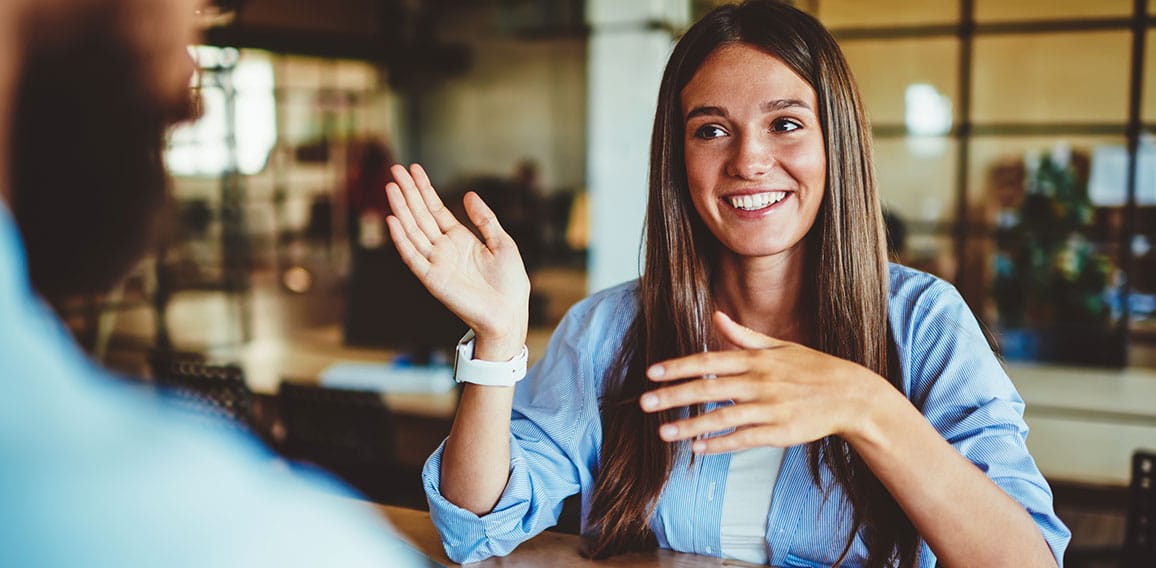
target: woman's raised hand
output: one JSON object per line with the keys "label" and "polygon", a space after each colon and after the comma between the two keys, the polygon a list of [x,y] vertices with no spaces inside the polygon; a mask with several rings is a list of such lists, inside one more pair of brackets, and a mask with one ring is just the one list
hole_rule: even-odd
{"label": "woman's raised hand", "polygon": [[390,234],[403,260],[427,289],[470,327],[478,337],[477,357],[489,359],[508,359],[516,356],[524,343],[527,330],[530,283],[515,242],[501,227],[493,212],[474,191],[466,194],[464,204],[467,216],[481,234],[481,241],[446,208],[420,165],[414,164],[408,170],[399,164],[390,169],[396,181],[385,186],[392,213],[387,219]]}
{"label": "woman's raised hand", "polygon": [[814,441],[830,435],[841,435],[854,445],[857,438],[869,436],[871,411],[902,395],[880,376],[859,365],[801,345],[768,337],[736,323],[721,312],[715,312],[714,322],[722,336],[739,350],[707,352],[664,361],[650,367],[646,374],[651,381],[664,382],[713,376],[718,378],[687,381],[676,385],[659,388],[643,395],[639,401],[645,412],[712,402],[734,401],[733,405],[721,407],[693,418],[674,421],[660,426],[659,436],[668,441],[685,440],[732,429],[732,433],[696,440],[691,449],[698,453],[720,453],[760,446],[786,447]]}

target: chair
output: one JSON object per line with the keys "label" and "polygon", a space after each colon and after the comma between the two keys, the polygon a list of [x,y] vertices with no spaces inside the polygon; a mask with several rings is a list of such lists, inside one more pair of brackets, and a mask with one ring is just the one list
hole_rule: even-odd
{"label": "chair", "polygon": [[1156,565],[1156,452],[1138,451],[1133,455],[1131,481],[1129,491],[1130,495],[1125,540],[1121,561],[1122,568],[1150,568]]}
{"label": "chair", "polygon": [[1140,450],[1133,454],[1131,475],[1128,494],[1123,546],[1090,546],[1070,548],[1065,558],[1065,565],[1071,568],[1081,568],[1107,566],[1116,566],[1120,568],[1151,568],[1156,565],[1156,452]]}
{"label": "chair", "polygon": [[161,394],[175,406],[182,409],[216,427],[260,434],[254,427],[254,397],[245,382],[243,370],[235,365],[215,365],[207,363],[202,355],[189,353],[160,352],[150,355],[149,362],[153,378]]}
{"label": "chair", "polygon": [[341,477],[372,500],[379,502],[420,507],[425,507],[419,470],[398,464],[394,450],[394,427],[391,414],[378,392],[328,388],[320,386],[281,382],[277,399],[284,436],[279,448],[283,456],[291,460],[321,467]]}

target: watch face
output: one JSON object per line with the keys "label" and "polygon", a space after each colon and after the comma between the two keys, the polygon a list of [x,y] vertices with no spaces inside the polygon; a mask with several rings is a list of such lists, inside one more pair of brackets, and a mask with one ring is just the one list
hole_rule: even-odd
{"label": "watch face", "polygon": [[[474,339],[475,335],[472,329],[469,329],[459,341],[455,349],[452,368],[452,375],[455,381],[459,383],[464,382],[458,377],[459,363],[460,359],[463,357],[465,349]],[[472,349],[470,349],[471,353],[472,357]]]}

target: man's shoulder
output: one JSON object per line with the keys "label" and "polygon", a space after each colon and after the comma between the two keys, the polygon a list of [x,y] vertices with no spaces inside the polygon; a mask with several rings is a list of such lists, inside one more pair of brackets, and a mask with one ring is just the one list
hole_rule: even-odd
{"label": "man's shoulder", "polygon": [[[303,480],[298,473],[278,466],[274,455],[253,438],[190,419],[145,393],[126,386],[77,384],[89,403],[43,404],[27,409],[23,433],[4,432],[0,458],[6,465],[0,473],[0,500],[6,503],[0,522],[14,542],[0,548],[0,565],[62,565],[85,564],[134,566],[190,563],[200,565],[244,565],[264,555],[286,563],[324,564],[336,556],[360,562],[388,562],[392,555],[390,532],[381,519],[339,495],[354,496],[337,481],[320,474]],[[111,377],[77,377],[79,382],[119,380]]]}

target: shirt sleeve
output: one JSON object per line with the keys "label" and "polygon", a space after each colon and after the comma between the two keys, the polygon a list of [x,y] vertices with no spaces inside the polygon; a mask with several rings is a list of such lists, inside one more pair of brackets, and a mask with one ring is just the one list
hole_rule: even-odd
{"label": "shirt sleeve", "polygon": [[[1026,447],[1028,428],[1023,418],[1024,403],[991,348],[976,319],[956,289],[943,281],[936,280],[908,306],[908,325],[899,327],[896,332],[910,399],[944,438],[1026,509],[1038,526],[1060,565],[1071,534],[1054,512],[1052,492]],[[907,345],[907,357],[902,353]]]}
{"label": "shirt sleeve", "polygon": [[592,382],[597,354],[589,352],[587,345],[605,343],[591,337],[600,324],[581,304],[569,312],[555,332],[543,358],[516,387],[510,435],[510,477],[498,502],[490,513],[479,516],[450,502],[441,495],[440,470],[445,442],[426,462],[423,472],[423,481],[434,523],[440,534],[447,554],[455,562],[466,563],[509,554],[518,545],[557,523],[564,499],[592,486],[592,472],[596,464],[601,437],[596,388]]}

